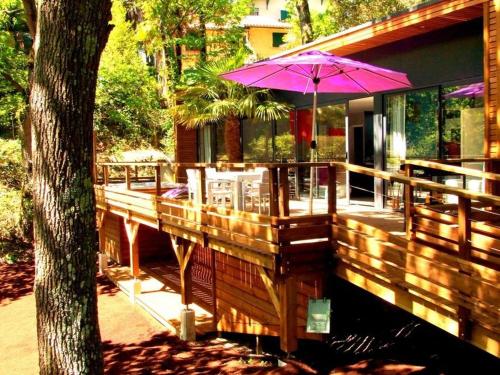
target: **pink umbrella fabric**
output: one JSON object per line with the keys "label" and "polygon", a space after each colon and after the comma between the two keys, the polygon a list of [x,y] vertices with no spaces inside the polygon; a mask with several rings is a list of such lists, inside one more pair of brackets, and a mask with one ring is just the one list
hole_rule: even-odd
{"label": "pink umbrella fabric", "polygon": [[[311,51],[302,53],[296,56],[270,59],[254,63],[220,75],[224,78],[238,82],[247,86],[310,93],[362,93],[371,94],[377,92],[412,87],[405,73],[398,72],[320,51]],[[314,81],[318,83],[315,91]]]}
{"label": "pink umbrella fabric", "polygon": [[481,83],[476,83],[465,86],[448,94],[444,95],[445,99],[452,98],[463,98],[467,97],[468,98],[483,97],[484,95],[484,82],[479,82]]}

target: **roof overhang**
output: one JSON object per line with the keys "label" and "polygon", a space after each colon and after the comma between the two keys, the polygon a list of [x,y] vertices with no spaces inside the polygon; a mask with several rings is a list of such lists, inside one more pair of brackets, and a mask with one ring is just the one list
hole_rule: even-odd
{"label": "roof overhang", "polygon": [[377,21],[364,24],[347,30],[280,53],[271,57],[292,56],[305,51],[314,50],[328,51],[340,56],[344,56],[423,34],[479,18],[483,15],[483,5],[489,0],[443,0],[425,4],[411,9],[406,12]]}

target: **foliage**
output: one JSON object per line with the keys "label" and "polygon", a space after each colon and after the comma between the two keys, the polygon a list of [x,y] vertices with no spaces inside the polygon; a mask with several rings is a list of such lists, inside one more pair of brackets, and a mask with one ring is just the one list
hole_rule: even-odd
{"label": "foliage", "polygon": [[140,147],[142,143],[154,144],[165,132],[170,124],[161,105],[157,84],[153,74],[139,54],[138,45],[131,24],[125,20],[125,8],[116,0],[113,6],[113,19],[114,27],[102,56],[96,95],[95,124],[99,141],[101,146],[99,151],[107,151],[111,148],[115,149]]}
{"label": "foliage", "polygon": [[[339,32],[351,27],[394,14],[424,1],[424,0],[333,0],[328,2],[325,12],[320,13],[311,11],[314,39]],[[292,27],[291,33],[286,37],[290,47],[292,47],[300,44],[300,37],[301,33],[299,19],[296,8],[294,4],[296,0],[288,0],[287,7],[291,15],[290,20]]]}
{"label": "foliage", "polygon": [[0,184],[6,188],[20,190],[23,178],[24,171],[22,163],[21,144],[19,140],[7,140],[0,138]]}
{"label": "foliage", "polygon": [[23,119],[26,107],[27,95],[26,96],[27,78],[27,63],[28,59],[27,54],[31,45],[31,40],[29,35],[24,17],[24,12],[21,0],[0,0],[0,133],[12,133],[16,134],[17,130]]}
{"label": "foliage", "polygon": [[239,118],[258,118],[265,121],[278,119],[287,114],[289,108],[286,104],[276,101],[270,90],[249,88],[234,82],[220,78],[220,74],[243,65],[245,54],[241,51],[232,58],[211,62],[192,71],[185,81],[185,87],[179,97],[180,104],[173,107],[171,111],[178,123],[191,127],[201,126],[222,121],[226,118],[232,116]]}
{"label": "foliage", "polygon": [[22,217],[22,194],[21,187],[24,169],[22,163],[21,143],[17,140],[5,140],[0,138],[0,257],[4,257],[6,253],[11,253],[13,249],[18,249],[23,247],[21,245],[23,237]]}
{"label": "foliage", "polygon": [[[247,13],[250,8],[250,0],[199,0],[195,1],[187,0],[170,1],[156,0],[138,0],[127,3],[129,8],[134,7],[140,15],[140,20],[137,24],[137,35],[147,54],[151,55],[166,92],[172,94],[185,68],[189,66],[189,62],[184,61],[184,50],[198,50],[199,61],[204,62],[206,58],[215,57],[220,58],[230,55],[240,48],[243,43],[243,30],[239,25],[241,17]],[[209,25],[211,30],[207,31]]]}

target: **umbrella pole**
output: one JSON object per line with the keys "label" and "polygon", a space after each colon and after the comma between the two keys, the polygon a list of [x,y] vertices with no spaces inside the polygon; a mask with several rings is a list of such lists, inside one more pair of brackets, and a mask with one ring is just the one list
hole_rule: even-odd
{"label": "umbrella pole", "polygon": [[[318,83],[315,82],[314,85],[313,103],[312,124],[312,143],[314,142],[316,148],[311,148],[310,161],[311,163],[316,161],[317,137],[316,133],[317,129],[316,121],[317,99],[317,91]],[[311,165],[310,172],[310,181],[309,204],[309,214],[312,215],[313,213],[313,196],[315,185],[316,173],[316,168]]]}

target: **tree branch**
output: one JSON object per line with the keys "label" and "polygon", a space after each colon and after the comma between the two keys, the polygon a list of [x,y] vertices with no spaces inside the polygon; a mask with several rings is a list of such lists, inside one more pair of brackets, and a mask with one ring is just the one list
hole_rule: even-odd
{"label": "tree branch", "polygon": [[3,72],[1,72],[2,77],[12,85],[15,90],[16,91],[26,96],[27,94],[26,89],[15,80],[12,76],[7,73]]}
{"label": "tree branch", "polygon": [[35,0],[23,0],[23,3],[26,15],[27,23],[33,41],[35,40],[36,32],[37,18],[37,14]]}

